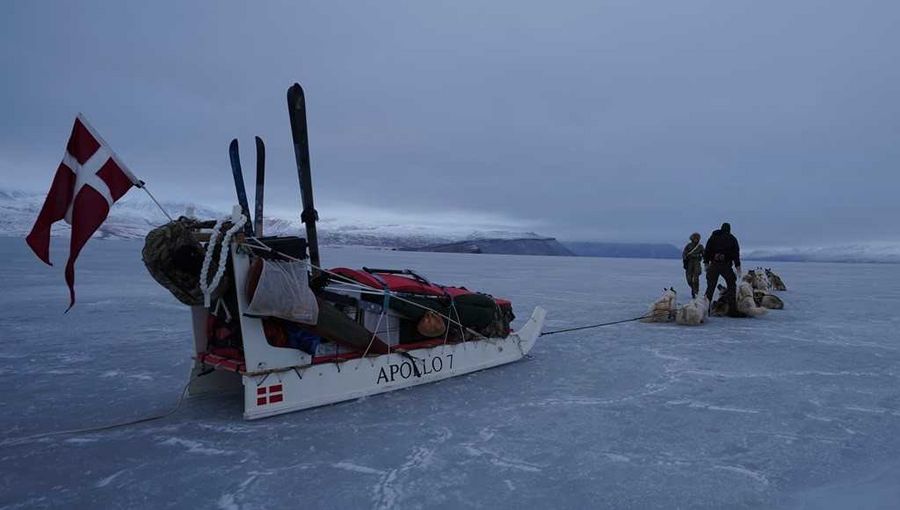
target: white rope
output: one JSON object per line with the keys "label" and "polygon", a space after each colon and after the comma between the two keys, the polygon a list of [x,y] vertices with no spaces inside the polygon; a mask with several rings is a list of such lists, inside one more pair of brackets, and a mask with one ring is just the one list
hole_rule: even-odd
{"label": "white rope", "polygon": [[211,263],[214,250],[217,240],[220,234],[220,230],[225,220],[223,219],[217,219],[207,245],[202,266],[201,265],[200,282],[200,288],[204,298],[204,306],[209,307],[210,305],[210,294],[207,279],[209,267]]}
{"label": "white rope", "polygon": [[[363,354],[362,358],[366,358],[368,354],[370,349],[373,344],[377,334],[378,329],[385,314],[384,310],[382,310],[381,314],[380,314],[369,343],[366,348]],[[390,348],[389,342],[387,347]],[[390,340],[388,338],[388,343]]]}
{"label": "white rope", "polygon": [[213,277],[212,281],[208,282],[208,274],[216,244],[218,240],[222,226],[227,219],[221,219],[217,220],[213,228],[213,232],[207,245],[206,252],[200,274],[200,288],[204,298],[204,306],[208,308],[211,304],[211,295],[214,290],[217,289],[225,272],[228,255],[227,251],[230,245],[232,237],[236,233],[242,229],[247,220],[246,216],[240,215],[239,219],[226,232],[222,239],[218,263],[218,267]]}
{"label": "white rope", "polygon": [[221,297],[217,299],[217,301],[213,314],[217,316],[220,310],[224,310],[225,314],[225,321],[230,323],[232,319],[232,316],[224,300]]}
{"label": "white rope", "polygon": [[[452,324],[458,326],[466,331],[483,339],[488,338],[479,333],[464,326],[464,325],[448,316],[441,313],[431,308],[404,298],[390,291],[379,291],[369,287],[360,286],[356,291],[362,294],[373,295],[379,295],[383,296],[386,292],[390,293],[391,299],[395,299],[414,306],[426,311],[430,311],[446,319]],[[323,272],[331,274],[327,270],[319,269]],[[341,277],[341,275],[334,274],[334,276]]]}

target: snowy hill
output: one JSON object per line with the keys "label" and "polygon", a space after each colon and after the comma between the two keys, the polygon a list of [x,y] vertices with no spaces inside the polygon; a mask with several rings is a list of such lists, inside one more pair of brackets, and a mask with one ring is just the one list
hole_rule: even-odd
{"label": "snowy hill", "polygon": [[[330,245],[356,245],[380,247],[418,247],[483,237],[504,238],[538,237],[537,234],[502,230],[482,230],[464,225],[433,224],[424,222],[406,221],[401,222],[394,218],[363,222],[356,217],[346,215],[336,216],[322,214],[318,225],[321,244]],[[116,203],[95,237],[109,239],[142,239],[147,232],[167,221],[165,217],[150,199],[139,193],[131,193]],[[43,194],[0,189],[0,236],[24,237],[30,230],[44,200]],[[228,211],[194,203],[165,201],[162,205],[174,218],[192,210],[194,216],[203,219],[217,218],[226,215]],[[292,218],[270,215],[265,218],[264,230],[267,235],[302,234],[304,230],[298,215]],[[59,222],[54,226],[53,235],[67,236],[70,228],[63,222]]]}
{"label": "snowy hill", "polygon": [[746,252],[742,257],[749,260],[768,261],[832,262],[885,263],[900,263],[900,242],[873,242],[869,243],[862,243],[826,246],[822,247],[782,247],[753,249]]}
{"label": "snowy hill", "polygon": [[[518,239],[538,240],[546,236],[522,230],[487,228],[451,218],[444,221],[411,219],[407,216],[384,216],[374,219],[365,210],[346,210],[334,215],[322,214],[318,225],[321,244],[329,245],[355,245],[390,248],[400,247],[418,249],[423,247],[476,241],[483,246],[485,240],[504,240],[507,245]],[[755,261],[864,262],[885,263],[900,263],[900,241],[896,242],[862,243],[817,247],[773,247],[744,249],[743,258]],[[150,230],[164,223],[166,219],[153,202],[143,194],[132,192],[114,205],[108,219],[94,236],[106,239],[141,239]],[[539,252],[545,254],[569,255],[568,250],[579,256],[626,258],[680,258],[680,251],[672,245],[664,244],[565,241],[558,246],[562,250]],[[44,194],[0,189],[0,236],[24,237],[30,230],[43,202]],[[302,234],[304,230],[298,216],[292,217],[272,214],[266,217],[264,229],[267,235]],[[194,203],[166,201],[162,205],[174,216],[184,215],[190,209],[197,218],[211,219],[223,216],[228,211]],[[68,236],[69,227],[63,221],[54,225],[53,235]],[[493,248],[482,248],[481,253],[494,253]],[[535,247],[519,247],[526,252]],[[463,249],[451,249],[447,251],[467,251]],[[498,253],[512,253],[501,249]]]}
{"label": "snowy hill", "polygon": [[407,251],[421,251],[451,253],[475,253],[498,254],[533,255],[564,256],[573,256],[573,253],[554,238],[541,237],[534,235],[530,237],[505,239],[501,238],[478,238],[457,242],[426,246],[418,248],[403,248]]}

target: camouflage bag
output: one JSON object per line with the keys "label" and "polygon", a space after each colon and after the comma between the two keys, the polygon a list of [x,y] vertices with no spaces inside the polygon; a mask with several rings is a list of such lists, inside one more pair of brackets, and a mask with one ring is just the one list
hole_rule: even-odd
{"label": "camouflage bag", "polygon": [[167,289],[181,302],[190,306],[202,306],[204,301],[200,286],[200,272],[204,257],[204,248],[195,236],[195,231],[201,228],[213,226],[212,222],[203,222],[183,217],[154,229],[147,234],[142,252],[142,259],[152,277],[161,285]]}

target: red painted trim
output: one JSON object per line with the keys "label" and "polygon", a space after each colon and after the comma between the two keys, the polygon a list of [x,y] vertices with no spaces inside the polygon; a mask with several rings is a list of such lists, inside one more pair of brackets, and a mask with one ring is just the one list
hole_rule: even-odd
{"label": "red painted trim", "polygon": [[235,372],[242,373],[246,371],[245,363],[241,361],[228,358],[210,353],[198,353],[197,360],[204,364],[212,367],[216,369],[220,369]]}

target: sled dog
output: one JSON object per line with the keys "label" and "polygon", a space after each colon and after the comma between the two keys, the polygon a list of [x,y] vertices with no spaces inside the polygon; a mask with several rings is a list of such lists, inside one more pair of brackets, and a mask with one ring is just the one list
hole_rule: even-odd
{"label": "sled dog", "polygon": [[676,323],[683,325],[690,325],[695,326],[704,323],[708,317],[709,309],[709,303],[704,294],[701,294],[696,297],[678,309],[676,316]]}
{"label": "sled dog", "polygon": [[777,291],[785,291],[786,287],[781,277],[769,268],[765,268],[765,274],[772,288]]}
{"label": "sled dog", "polygon": [[742,278],[742,282],[750,283],[754,290],[758,290],[767,291],[770,286],[769,280],[763,272],[762,268],[758,268],[753,270],[749,270]]}
{"label": "sled dog", "polygon": [[728,309],[728,304],[724,298],[725,293],[727,289],[725,285],[719,284],[717,286],[717,293],[710,307],[709,312],[709,316],[721,317],[727,315]]}
{"label": "sled dog", "polygon": [[769,309],[784,309],[784,303],[782,299],[775,295],[767,291],[754,290],[754,300],[758,306]]}
{"label": "sled dog", "polygon": [[742,281],[738,287],[737,296],[737,305],[738,311],[751,316],[759,316],[766,313],[767,309],[756,305],[754,298],[754,293],[752,285],[750,283]]}
{"label": "sled dog", "polygon": [[646,317],[641,320],[644,322],[668,322],[675,318],[677,305],[676,300],[676,291],[672,287],[664,289],[663,293],[657,301],[653,303],[649,309]]}

